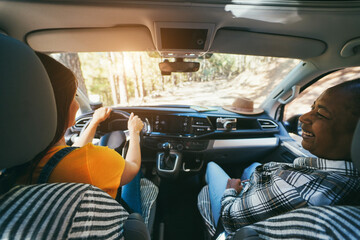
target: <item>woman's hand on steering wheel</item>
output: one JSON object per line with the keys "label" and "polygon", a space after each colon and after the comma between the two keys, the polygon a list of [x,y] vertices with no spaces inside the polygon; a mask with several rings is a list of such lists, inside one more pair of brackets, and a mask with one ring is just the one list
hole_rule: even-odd
{"label": "woman's hand on steering wheel", "polygon": [[142,120],[136,115],[133,114],[135,113],[131,113],[129,117],[128,124],[128,129],[130,133],[130,135],[136,134],[137,136],[141,132],[144,126],[144,124]]}
{"label": "woman's hand on steering wheel", "polygon": [[111,108],[103,107],[100,108],[95,110],[95,111],[91,120],[86,124],[84,126],[81,131],[79,136],[75,142],[74,142],[73,146],[82,147],[86,145],[87,143],[91,143],[95,135],[96,131],[97,128],[99,124],[108,118],[112,110]]}
{"label": "woman's hand on steering wheel", "polygon": [[103,107],[100,108],[95,110],[95,111],[92,118],[92,122],[97,125],[105,120],[109,117],[112,110],[111,108]]}

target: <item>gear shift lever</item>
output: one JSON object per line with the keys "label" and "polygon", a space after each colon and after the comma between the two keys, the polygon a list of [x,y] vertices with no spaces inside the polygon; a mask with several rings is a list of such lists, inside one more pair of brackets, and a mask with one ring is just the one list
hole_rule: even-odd
{"label": "gear shift lever", "polygon": [[157,164],[157,171],[160,176],[170,178],[175,178],[178,176],[181,163],[181,153],[178,152],[172,149],[172,145],[168,142],[166,142],[161,145],[162,152],[158,153]]}
{"label": "gear shift lever", "polygon": [[162,148],[164,152],[164,154],[163,158],[165,166],[169,167],[167,166],[169,166],[170,154],[171,144],[167,142],[165,142],[164,144],[163,142]]}

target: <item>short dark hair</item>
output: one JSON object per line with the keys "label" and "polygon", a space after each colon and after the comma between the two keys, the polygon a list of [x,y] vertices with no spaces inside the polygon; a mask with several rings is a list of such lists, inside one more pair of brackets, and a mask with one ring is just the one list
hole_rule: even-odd
{"label": "short dark hair", "polygon": [[360,78],[352,80],[343,82],[343,83],[337,85],[330,88],[329,89],[330,91],[334,90],[335,91],[340,91],[344,92],[345,96],[348,96],[350,101],[348,107],[352,114],[356,117],[360,118]]}

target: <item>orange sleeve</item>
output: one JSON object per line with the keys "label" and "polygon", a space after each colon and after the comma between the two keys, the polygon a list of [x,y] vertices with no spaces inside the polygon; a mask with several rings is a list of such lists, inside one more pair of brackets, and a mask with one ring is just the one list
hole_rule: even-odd
{"label": "orange sleeve", "polygon": [[87,154],[87,163],[89,176],[91,180],[91,184],[103,190],[108,193],[111,197],[116,198],[117,190],[120,184],[121,179],[125,166],[125,161],[123,157],[118,153],[114,150],[107,147],[97,146],[92,145],[94,144],[88,144],[83,148],[86,148]]}

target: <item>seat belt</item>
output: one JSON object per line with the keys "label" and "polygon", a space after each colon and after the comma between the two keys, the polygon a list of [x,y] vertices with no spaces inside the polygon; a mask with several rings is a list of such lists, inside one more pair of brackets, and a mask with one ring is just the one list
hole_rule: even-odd
{"label": "seat belt", "polygon": [[79,147],[68,147],[64,148],[55,153],[45,165],[40,173],[37,183],[39,184],[48,182],[50,176],[54,169],[62,159],[74,150],[78,148]]}

